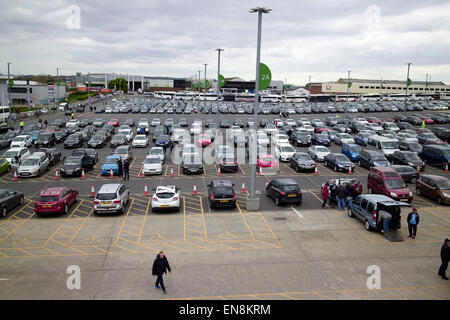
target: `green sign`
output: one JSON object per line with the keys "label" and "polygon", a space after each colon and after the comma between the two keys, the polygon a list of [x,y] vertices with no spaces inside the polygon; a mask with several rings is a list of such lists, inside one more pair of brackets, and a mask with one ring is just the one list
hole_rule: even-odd
{"label": "green sign", "polygon": [[271,72],[268,66],[262,63],[260,63],[260,69],[259,86],[258,90],[264,90],[269,86],[271,82],[272,76]]}
{"label": "green sign", "polygon": [[9,83],[9,87],[12,87],[14,83],[12,78],[11,80],[10,78]]}
{"label": "green sign", "polygon": [[412,83],[411,79],[409,77],[407,80],[407,86],[410,86]]}
{"label": "green sign", "polygon": [[352,82],[348,82],[348,87],[349,89],[352,85]]}
{"label": "green sign", "polygon": [[225,79],[223,75],[219,74],[219,88],[223,87],[225,83]]}

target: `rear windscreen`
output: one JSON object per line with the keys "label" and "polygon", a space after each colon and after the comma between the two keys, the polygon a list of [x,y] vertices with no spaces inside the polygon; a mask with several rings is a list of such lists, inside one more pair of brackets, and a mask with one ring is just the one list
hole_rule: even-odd
{"label": "rear windscreen", "polygon": [[57,202],[59,200],[58,197],[59,196],[40,196],[39,201],[40,202],[46,202],[44,203],[51,202]]}
{"label": "rear windscreen", "polygon": [[97,199],[100,200],[113,200],[117,198],[116,193],[98,193],[97,195]]}
{"label": "rear windscreen", "polygon": [[281,189],[285,192],[297,192],[299,191],[299,187],[295,185],[283,185],[285,186],[281,186]]}
{"label": "rear windscreen", "polygon": [[214,189],[214,193],[216,194],[225,195],[233,195],[233,191],[232,188],[224,187],[217,187]]}
{"label": "rear windscreen", "polygon": [[165,192],[163,193],[157,193],[157,197],[163,199],[168,199],[173,197],[174,195],[174,193],[169,192]]}

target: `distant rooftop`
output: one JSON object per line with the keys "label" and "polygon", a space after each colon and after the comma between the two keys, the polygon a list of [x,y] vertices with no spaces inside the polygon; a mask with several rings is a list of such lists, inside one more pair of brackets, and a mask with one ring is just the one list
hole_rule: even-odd
{"label": "distant rooftop", "polygon": [[[377,80],[363,79],[350,78],[350,82],[361,83],[376,84],[380,84],[381,80],[381,79]],[[383,83],[387,83],[403,85],[406,83],[406,79],[404,80],[387,80],[383,79],[382,81]],[[436,82],[431,81],[430,83],[429,81],[429,85],[438,85],[445,86],[446,84],[441,81],[434,81]],[[424,81],[412,81],[412,85],[424,85],[427,83]],[[348,80],[344,78],[341,78],[335,82],[340,83],[344,83],[344,84],[348,82]]]}

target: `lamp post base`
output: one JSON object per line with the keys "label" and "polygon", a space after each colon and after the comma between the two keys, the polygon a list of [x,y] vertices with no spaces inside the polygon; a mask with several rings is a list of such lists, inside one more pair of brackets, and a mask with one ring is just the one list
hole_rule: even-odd
{"label": "lamp post base", "polygon": [[248,196],[246,199],[246,210],[249,211],[259,211],[260,209],[260,201],[259,194],[256,194],[256,192],[254,197]]}

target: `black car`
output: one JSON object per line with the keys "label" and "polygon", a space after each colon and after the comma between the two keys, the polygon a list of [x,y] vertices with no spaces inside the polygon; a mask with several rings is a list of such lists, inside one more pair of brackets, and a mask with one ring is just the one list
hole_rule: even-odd
{"label": "black car", "polygon": [[0,189],[0,217],[5,217],[9,211],[24,203],[24,196],[22,192],[17,191],[9,189]]}
{"label": "black car", "polygon": [[223,119],[220,123],[220,128],[229,128],[230,126],[230,125],[228,121],[224,119],[224,121]]}
{"label": "black car", "polygon": [[397,164],[404,165],[412,167],[416,169],[416,171],[419,166],[421,172],[425,170],[425,163],[421,160],[416,152],[410,151],[396,151],[389,156],[389,157],[393,164]]}
{"label": "black car", "polygon": [[1,135],[0,136],[0,148],[10,147],[12,141],[16,135],[13,131],[10,131],[5,133]]}
{"label": "black car", "polygon": [[431,131],[439,138],[444,141],[449,142],[450,142],[450,129],[443,127],[436,127],[431,129]]}
{"label": "black car", "polygon": [[228,207],[235,208],[236,206],[236,195],[234,191],[234,184],[232,184],[230,180],[214,180],[209,184],[207,185],[208,189],[208,197],[210,208],[224,207]]}
{"label": "black car", "polygon": [[65,158],[63,164],[60,169],[61,177],[74,176],[82,176],[82,169],[87,170],[90,166],[90,161],[89,156],[85,155],[83,156],[69,156]]}
{"label": "black car", "polygon": [[352,172],[354,172],[355,165],[350,161],[346,155],[338,153],[330,153],[324,157],[324,163],[325,167],[330,167],[334,169],[335,172],[339,171],[348,172],[350,167]]}
{"label": "black car", "polygon": [[410,166],[400,165],[391,165],[390,168],[391,168],[398,172],[405,182],[414,183],[415,183],[417,179],[419,179],[420,176],[418,172],[414,168]]}
{"label": "black car", "polygon": [[277,206],[284,204],[291,204],[300,205],[302,201],[302,193],[300,187],[296,181],[292,179],[286,178],[288,179],[275,179],[270,181],[267,185],[265,189],[266,196],[274,200]]}
{"label": "black car", "polygon": [[399,149],[401,150],[408,151],[412,151],[416,153],[420,153],[422,151],[423,147],[422,145],[417,142],[411,142],[403,141],[399,141],[398,144]]}
{"label": "black car", "polygon": [[85,105],[80,104],[80,105],[77,106],[76,111],[77,112],[81,113],[85,112]]}
{"label": "black car", "polygon": [[315,133],[317,134],[313,134],[311,139],[311,143],[314,145],[330,146],[331,144],[331,142],[327,134],[319,134]]}
{"label": "black car", "polygon": [[294,131],[289,138],[289,142],[293,145],[298,146],[310,146],[311,144],[311,136],[309,133],[297,131]]}
{"label": "black car", "polygon": [[182,127],[186,127],[188,126],[188,122],[186,118],[180,118],[178,124]]}
{"label": "black car", "polygon": [[154,131],[153,134],[153,139],[152,137],[153,142],[157,142],[156,141],[159,137],[165,133],[164,131],[164,127],[160,125],[158,126],[156,126]]}
{"label": "black car", "polygon": [[41,132],[37,137],[34,143],[36,147],[48,147],[55,146],[57,142],[56,141],[55,133],[53,132]]}
{"label": "black car", "polygon": [[411,123],[407,122],[400,122],[396,123],[397,127],[401,129],[402,130],[409,129],[413,129],[414,127]]}
{"label": "black car", "polygon": [[55,134],[55,139],[56,143],[61,143],[65,141],[67,137],[67,132],[62,130],[60,131],[56,131]]}
{"label": "black car", "polygon": [[241,128],[245,127],[244,126],[244,122],[240,119],[235,119],[233,123],[233,125],[238,126]]}
{"label": "black car", "polygon": [[52,124],[61,128],[62,128],[66,125],[66,121],[62,119],[55,119]]}
{"label": "black car", "polygon": [[100,133],[95,133],[88,142],[87,145],[92,148],[101,148],[106,145],[106,139],[104,134]]}
{"label": "black car", "polygon": [[60,161],[61,161],[62,157],[62,155],[61,151],[57,148],[41,148],[36,152],[44,152],[49,160],[49,164],[50,166],[54,165]]}
{"label": "black car", "polygon": [[98,159],[98,154],[94,149],[90,149],[80,148],[72,151],[71,156],[86,156],[88,157],[87,166],[88,168],[93,169],[94,165],[97,163]]}
{"label": "black car", "polygon": [[289,161],[290,166],[297,172],[301,171],[305,172],[308,171],[312,171],[314,172],[316,168],[316,164],[308,153],[297,152],[292,155],[292,156]]}
{"label": "black car", "polygon": [[125,135],[123,134],[117,134],[113,136],[110,142],[110,146],[113,148],[117,147],[118,146],[125,145],[127,144],[127,140]]}
{"label": "black car", "polygon": [[199,156],[195,154],[189,154],[185,156],[184,155],[182,162],[182,168],[183,174],[199,174],[203,173],[203,165],[201,160]]}
{"label": "black car", "polygon": [[221,172],[237,172],[238,170],[238,165],[236,157],[229,154],[227,156],[227,154],[220,158],[219,165]]}
{"label": "black car", "polygon": [[109,124],[104,124],[106,125],[103,125],[102,129],[100,130],[105,131],[111,136],[115,133],[115,128],[114,126]]}
{"label": "black car", "polygon": [[82,147],[84,144],[84,139],[82,134],[80,133],[74,133],[70,135],[69,135],[64,142],[64,148],[75,148]]}

